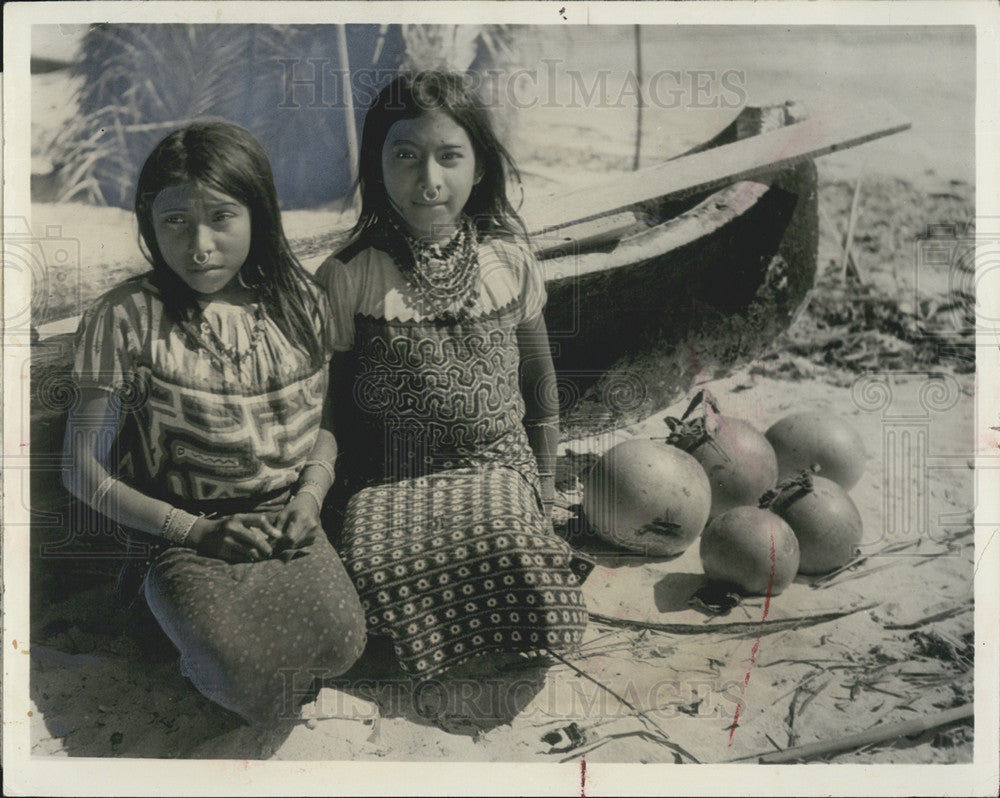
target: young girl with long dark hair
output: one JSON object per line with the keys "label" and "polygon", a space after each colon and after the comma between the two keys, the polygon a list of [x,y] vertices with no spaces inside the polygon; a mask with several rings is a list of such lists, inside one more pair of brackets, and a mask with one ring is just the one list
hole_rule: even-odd
{"label": "young girl with long dark hair", "polygon": [[320,505],[333,480],[337,450],[326,402],[332,328],[327,298],[293,257],[283,232],[269,162],[259,143],[246,131],[226,123],[196,123],[168,135],[152,152],[139,174],[135,205],[139,232],[153,271],[124,282],[104,295],[85,314],[79,329],[74,373],[82,399],[70,416],[65,445],[64,483],[76,496],[129,531],[131,552],[145,545],[150,564],[144,578],[145,597],[154,616],[180,651],[182,670],[204,695],[252,722],[268,723],[292,714],[314,674],[334,676],[346,670],[362,652],[366,635],[357,595],[319,524]]}
{"label": "young girl with long dark hair", "polygon": [[580,585],[593,566],[553,533],[550,520],[558,421],[553,365],[543,318],[544,281],[526,243],[523,225],[506,197],[507,173],[517,171],[492,129],[486,108],[462,76],[438,71],[399,77],[380,92],[365,117],[360,156],[361,214],[351,242],[323,264],[318,275],[327,288],[334,312],[336,413],[348,495],[339,549],[365,609],[369,633],[388,636],[405,671],[429,677],[476,655],[504,651],[569,650],[580,643],[588,619]]}

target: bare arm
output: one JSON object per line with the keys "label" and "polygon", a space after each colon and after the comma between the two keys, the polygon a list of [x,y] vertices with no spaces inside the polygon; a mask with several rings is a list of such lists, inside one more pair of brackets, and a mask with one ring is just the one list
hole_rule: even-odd
{"label": "bare arm", "polygon": [[333,484],[335,476],[334,468],[338,452],[338,447],[333,431],[333,403],[329,390],[325,397],[321,423],[316,442],[300,475],[298,489],[285,507],[275,518],[274,524],[284,535],[279,547],[297,547],[310,543],[321,531],[320,516],[323,500]]}
{"label": "bare arm", "polygon": [[551,511],[554,494],[555,465],[559,438],[558,398],[554,367],[544,318],[540,315],[524,322],[517,329],[522,388],[526,411],[524,421],[529,443],[535,456],[541,478],[542,497],[547,511]]}
{"label": "bare arm", "polygon": [[119,480],[113,480],[107,468],[114,439],[119,427],[120,414],[105,390],[89,388],[83,390],[80,405],[69,415],[64,442],[62,472],[64,486],[79,499],[122,525],[152,534],[162,534],[164,519],[172,508],[171,504],[151,498]]}

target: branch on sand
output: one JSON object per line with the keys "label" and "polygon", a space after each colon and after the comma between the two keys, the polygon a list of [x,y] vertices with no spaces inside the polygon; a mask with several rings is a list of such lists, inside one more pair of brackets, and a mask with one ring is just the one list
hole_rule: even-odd
{"label": "branch on sand", "polygon": [[614,617],[592,612],[588,616],[596,623],[635,629],[649,629],[676,634],[730,633],[741,634],[765,634],[826,623],[853,614],[873,609],[879,604],[873,603],[841,611],[837,611],[769,620],[762,626],[759,621],[733,622],[707,625],[699,624],[664,623],[634,620]]}
{"label": "branch on sand", "polygon": [[932,729],[962,721],[973,717],[975,707],[970,703],[931,715],[903,722],[874,727],[865,731],[830,740],[786,749],[782,751],[750,755],[731,760],[732,762],[745,761],[756,759],[759,764],[786,764],[821,758],[842,752],[880,743],[892,741],[900,737],[908,737],[917,735]]}

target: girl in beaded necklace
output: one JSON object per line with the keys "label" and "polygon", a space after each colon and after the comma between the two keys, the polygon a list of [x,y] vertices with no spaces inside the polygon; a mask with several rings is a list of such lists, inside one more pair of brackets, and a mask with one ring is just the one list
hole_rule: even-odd
{"label": "girl in beaded necklace", "polygon": [[398,77],[381,91],[365,115],[359,169],[362,210],[351,241],[322,265],[317,276],[326,287],[334,310],[334,390],[338,437],[345,459],[343,486],[347,498],[339,549],[360,596],[370,634],[388,637],[405,672],[428,678],[479,654],[570,649],[581,642],[587,616],[580,585],[593,566],[553,533],[550,521],[558,424],[553,365],[543,318],[545,282],[527,244],[523,225],[506,197],[507,177],[518,172],[493,131],[486,108],[462,75],[434,71]]}
{"label": "girl in beaded necklace", "polygon": [[294,716],[316,673],[338,676],[360,655],[366,638],[358,598],[318,521],[322,501],[334,478],[336,448],[326,403],[331,340],[327,297],[294,258],[283,233],[270,166],[261,145],[246,131],[226,123],[196,123],[168,135],[148,157],[138,179],[135,208],[141,241],[153,270],[111,289],[86,312],[79,327],[74,371],[81,399],[69,419],[64,450],[64,480],[69,491],[122,527],[131,557],[117,588],[126,601],[138,591],[127,575],[137,570],[150,610],[180,652],[182,670],[204,695],[256,724]]}

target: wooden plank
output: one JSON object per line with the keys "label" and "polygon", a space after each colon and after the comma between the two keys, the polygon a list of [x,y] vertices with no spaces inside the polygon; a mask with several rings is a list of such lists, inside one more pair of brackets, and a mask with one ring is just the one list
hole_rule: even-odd
{"label": "wooden plank", "polygon": [[78,326],[81,316],[77,315],[39,325],[36,329],[40,340],[45,340],[60,335],[70,334],[75,332]]}
{"label": "wooden plank", "polygon": [[833,119],[819,117],[810,119],[776,130],[615,177],[613,181],[560,194],[541,197],[527,204],[522,215],[532,236],[572,223],[586,221],[645,201],[711,190],[759,174],[777,171],[803,161],[855,146],[909,129],[911,123],[903,121],[862,121],[841,118]]}
{"label": "wooden plank", "polygon": [[565,254],[586,246],[592,246],[608,241],[620,238],[622,234],[636,225],[637,217],[633,212],[628,211],[602,217],[550,231],[533,239],[532,243],[535,253],[540,257],[549,257],[560,252]]}
{"label": "wooden plank", "polygon": [[[578,280],[588,274],[599,271],[610,272],[618,268],[653,259],[704,238],[748,211],[767,192],[768,186],[753,182],[741,181],[714,193],[705,201],[678,216],[623,239],[611,252],[593,252],[577,253],[564,246],[561,257],[541,257],[540,262],[546,281],[563,280],[569,275]],[[573,228],[559,228],[558,232]]]}

